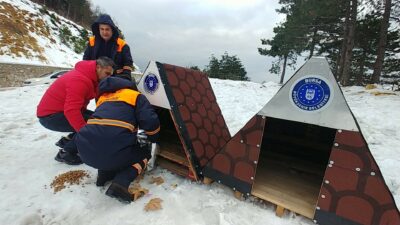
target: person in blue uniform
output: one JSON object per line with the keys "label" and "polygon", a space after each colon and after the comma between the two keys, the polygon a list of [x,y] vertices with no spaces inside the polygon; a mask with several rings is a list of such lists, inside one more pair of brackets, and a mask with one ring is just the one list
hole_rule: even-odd
{"label": "person in blue uniform", "polygon": [[88,165],[98,169],[97,186],[104,186],[107,181],[112,182],[105,194],[121,201],[129,203],[134,200],[128,190],[130,183],[140,174],[144,172],[148,161],[151,157],[150,149],[141,147],[137,141],[137,135],[138,129],[144,130],[147,136],[149,142],[157,142],[160,126],[159,119],[154,109],[145,96],[132,88],[132,82],[116,77],[111,76],[101,81],[99,85],[99,92],[100,96],[97,100],[96,109],[87,123],[75,136],[75,142],[82,161]]}

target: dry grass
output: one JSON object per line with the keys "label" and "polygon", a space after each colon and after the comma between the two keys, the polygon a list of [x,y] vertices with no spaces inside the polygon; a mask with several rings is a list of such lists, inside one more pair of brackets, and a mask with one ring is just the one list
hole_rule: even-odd
{"label": "dry grass", "polygon": [[27,58],[37,58],[43,62],[47,62],[47,59],[44,55],[44,49],[40,46],[35,38],[31,36],[31,33],[35,33],[40,36],[47,38],[51,41],[55,42],[50,36],[50,32],[44,21],[36,15],[33,14],[25,10],[16,9],[13,5],[5,2],[0,2],[0,48],[4,48],[0,53],[2,55],[7,55],[19,57],[25,56]]}
{"label": "dry grass", "polygon": [[150,184],[153,184],[160,185],[164,183],[164,180],[161,176],[157,177],[152,176],[150,182]]}
{"label": "dry grass", "polygon": [[365,90],[369,90],[377,88],[378,87],[374,84],[367,84],[365,88],[367,89]]}
{"label": "dry grass", "polygon": [[161,203],[163,200],[159,198],[154,198],[152,199],[145,205],[144,210],[147,211],[154,211],[162,209],[162,207]]}
{"label": "dry grass", "polygon": [[391,95],[396,95],[396,93],[390,92],[384,92],[378,91],[374,91],[370,93],[376,96],[380,96]]}

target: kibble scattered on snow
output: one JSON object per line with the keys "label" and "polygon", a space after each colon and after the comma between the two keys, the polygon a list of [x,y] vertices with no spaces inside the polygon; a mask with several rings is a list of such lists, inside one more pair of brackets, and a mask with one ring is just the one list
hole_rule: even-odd
{"label": "kibble scattered on snow", "polygon": [[86,171],[82,170],[75,170],[73,171],[69,171],[65,173],[60,174],[54,178],[52,183],[49,185],[54,189],[54,193],[56,193],[67,187],[69,185],[73,185],[73,184],[77,185],[81,184],[81,182],[85,176],[86,177],[89,178],[90,177]]}

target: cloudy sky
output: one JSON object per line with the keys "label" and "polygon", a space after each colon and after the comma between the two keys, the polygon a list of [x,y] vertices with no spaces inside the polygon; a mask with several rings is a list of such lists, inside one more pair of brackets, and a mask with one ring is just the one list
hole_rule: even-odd
{"label": "cloudy sky", "polygon": [[271,75],[268,71],[273,59],[268,57],[259,55],[257,48],[262,47],[260,39],[273,37],[273,27],[283,20],[284,16],[276,13],[275,9],[279,7],[278,0],[148,0],[144,1],[134,0],[121,0],[117,1],[103,0],[92,0],[93,5],[100,7],[103,11],[111,15],[124,34],[127,41],[130,46],[135,63],[144,71],[150,59],[166,63],[182,66],[198,66],[202,69],[207,65],[212,54],[219,58],[226,51],[230,55],[237,55],[245,67],[247,74],[253,81],[260,82],[267,80],[278,80],[278,75]]}

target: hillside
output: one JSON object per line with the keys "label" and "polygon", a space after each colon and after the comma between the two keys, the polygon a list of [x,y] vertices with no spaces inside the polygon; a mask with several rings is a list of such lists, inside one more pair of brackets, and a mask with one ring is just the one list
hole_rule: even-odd
{"label": "hillside", "polygon": [[10,62],[45,65],[61,66],[65,66],[69,67],[74,65],[77,60],[81,59],[81,54],[77,54],[73,49],[74,47],[71,41],[66,39],[64,34],[64,42],[60,33],[60,28],[64,28],[64,31],[69,30],[72,36],[80,37],[82,32],[87,32],[84,28],[60,16],[53,12],[48,11],[39,5],[31,2],[23,0],[19,1],[1,0],[0,5],[0,62]]}

